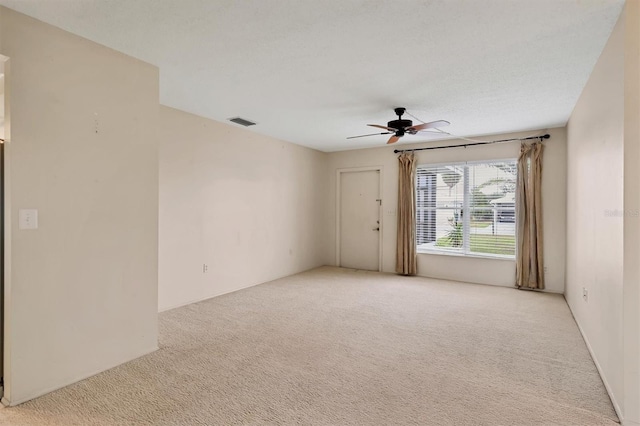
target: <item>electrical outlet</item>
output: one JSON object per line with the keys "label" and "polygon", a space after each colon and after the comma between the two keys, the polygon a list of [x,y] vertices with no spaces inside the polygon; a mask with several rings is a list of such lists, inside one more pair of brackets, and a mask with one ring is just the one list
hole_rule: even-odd
{"label": "electrical outlet", "polygon": [[548,273],[548,268],[546,265],[544,268],[544,272],[545,274]]}
{"label": "electrical outlet", "polygon": [[583,289],[583,299],[586,301],[588,301],[588,288],[587,290],[584,286]]}
{"label": "electrical outlet", "polygon": [[208,266],[207,264],[203,264],[203,273],[207,273],[208,271]]}

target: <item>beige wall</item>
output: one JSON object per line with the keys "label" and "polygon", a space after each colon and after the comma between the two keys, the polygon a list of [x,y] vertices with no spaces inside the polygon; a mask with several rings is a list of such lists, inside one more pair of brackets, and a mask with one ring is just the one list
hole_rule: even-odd
{"label": "beige wall", "polygon": [[[567,274],[566,298],[589,346],[618,411],[623,406],[623,322],[623,243],[624,225],[623,212],[625,208],[624,197],[624,28],[622,18],[616,26],[572,114],[568,124]],[[583,299],[583,287],[588,291],[588,300]]]}
{"label": "beige wall", "polygon": [[[377,148],[330,153],[328,171],[329,193],[327,205],[328,240],[325,263],[336,265],[336,169],[370,166],[383,166],[382,196],[383,200],[382,232],[383,272],[395,272],[396,223],[398,162],[393,150],[397,148],[409,148],[408,144]],[[543,179],[543,208],[545,263],[548,270],[546,277],[548,291],[562,293],[564,289],[565,217],[565,193],[566,135],[563,128],[550,129],[551,138],[545,144]],[[476,283],[506,286],[513,286],[515,281],[515,261],[509,260],[478,258],[418,253],[418,274],[424,276]],[[519,142],[470,147],[416,152],[419,164],[515,158],[519,155]],[[529,136],[535,132],[482,137],[478,139],[487,140]],[[432,146],[440,143],[411,145],[411,147]],[[443,144],[458,144],[466,141],[454,140]]]}
{"label": "beige wall", "polygon": [[624,216],[624,259],[623,298],[624,386],[624,425],[640,425],[640,0],[633,0],[626,2],[624,16],[625,23],[624,76],[624,201],[625,210],[635,212]]}
{"label": "beige wall", "polygon": [[[157,243],[158,175],[157,154],[158,72],[156,68],[5,8],[0,8],[0,53],[9,57],[7,88],[9,94],[10,124],[6,166],[9,235],[6,244],[9,249],[5,273],[7,298],[6,302],[5,403],[16,404],[132,359],[157,348]],[[18,209],[39,209],[39,230],[18,230]]]}
{"label": "beige wall", "polygon": [[5,134],[4,121],[5,109],[4,104],[5,106],[4,83],[4,63],[2,59],[0,59],[0,75],[0,91],[0,138],[4,139]]}
{"label": "beige wall", "polygon": [[[159,309],[164,310],[261,283],[322,265],[325,241],[326,154],[256,134],[248,130],[206,119],[166,107],[160,107],[160,244]],[[203,273],[203,264],[208,264],[208,270]]]}

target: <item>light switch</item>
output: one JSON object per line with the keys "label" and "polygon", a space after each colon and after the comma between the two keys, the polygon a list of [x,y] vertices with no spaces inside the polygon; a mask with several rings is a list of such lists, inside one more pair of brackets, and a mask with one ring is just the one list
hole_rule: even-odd
{"label": "light switch", "polygon": [[19,230],[38,229],[38,210],[34,209],[20,209],[19,212]]}

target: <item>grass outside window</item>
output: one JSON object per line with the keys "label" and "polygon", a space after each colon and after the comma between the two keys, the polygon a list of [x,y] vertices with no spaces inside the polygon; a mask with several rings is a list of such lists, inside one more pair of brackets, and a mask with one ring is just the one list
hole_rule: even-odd
{"label": "grass outside window", "polygon": [[[470,236],[470,253],[515,256],[515,236],[495,235],[471,235]],[[436,247],[447,248],[457,248],[449,237],[443,237],[438,239],[435,245]]]}

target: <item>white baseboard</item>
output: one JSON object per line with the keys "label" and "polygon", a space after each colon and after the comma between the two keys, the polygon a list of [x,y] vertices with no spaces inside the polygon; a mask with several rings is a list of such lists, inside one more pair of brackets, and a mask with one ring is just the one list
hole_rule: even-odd
{"label": "white baseboard", "polygon": [[266,281],[253,284],[249,284],[244,286],[226,291],[225,292],[208,295],[195,299],[166,307],[161,308],[158,312],[160,313],[175,309],[192,304],[215,298],[221,296],[232,293],[266,283],[287,277],[295,275],[312,270],[322,267],[327,265],[321,265],[319,266],[315,266],[311,268],[300,271],[287,274],[270,279]]}
{"label": "white baseboard", "polygon": [[640,426],[640,423],[633,421],[629,420],[631,421],[622,421],[621,425],[622,424],[624,426]]}
{"label": "white baseboard", "polygon": [[5,406],[15,406],[49,393],[86,379],[136,359],[154,352],[158,350],[158,346],[156,346],[151,349],[144,352],[130,359],[118,362],[108,367],[83,375],[79,376],[64,383],[38,392],[18,400],[8,400],[4,396],[0,401]]}
{"label": "white baseboard", "polygon": [[625,423],[623,417],[622,411],[618,403],[615,398],[610,386],[590,343],[580,324],[576,318],[570,305],[565,296],[565,301],[580,332],[586,345],[592,359],[595,365],[603,383],[611,401],[613,405],[615,411],[622,425],[627,426],[634,426],[639,425],[635,422],[629,423]]}
{"label": "white baseboard", "polygon": [[203,297],[195,299],[190,300],[186,302],[182,302],[178,304],[163,308],[157,312],[160,313],[168,311],[204,301],[209,300],[221,296],[232,293],[249,288],[260,285],[265,283],[254,283],[256,284],[251,284],[237,288],[226,291],[221,293],[217,293],[212,295],[207,295]]}

